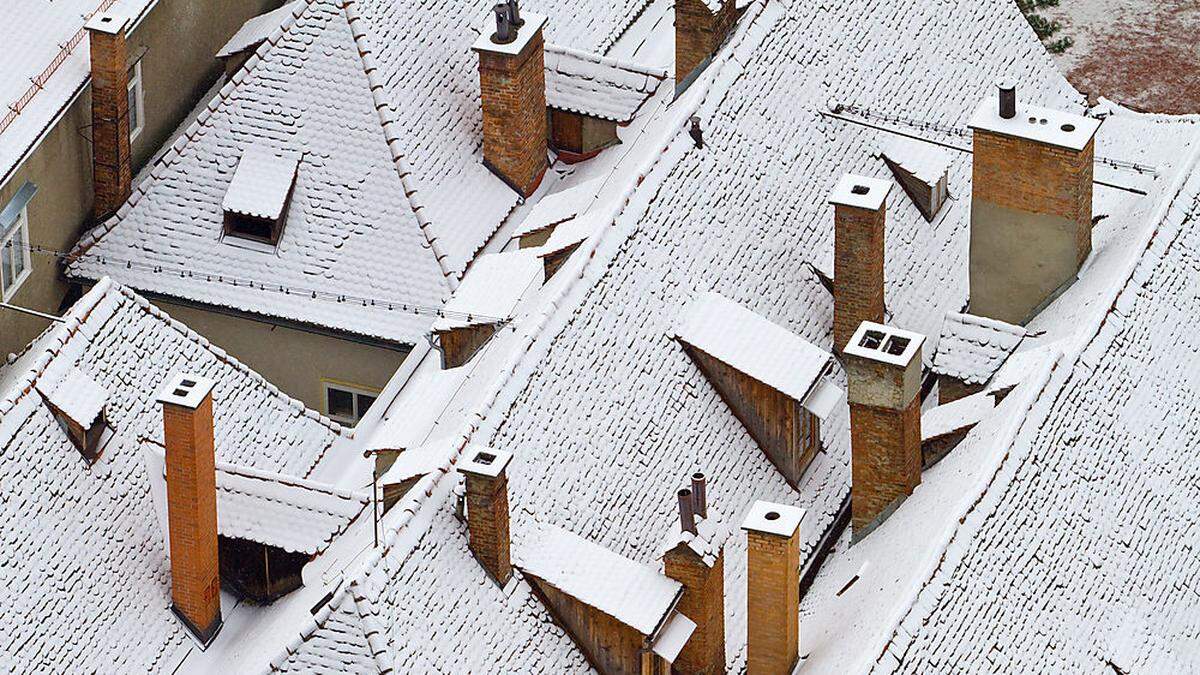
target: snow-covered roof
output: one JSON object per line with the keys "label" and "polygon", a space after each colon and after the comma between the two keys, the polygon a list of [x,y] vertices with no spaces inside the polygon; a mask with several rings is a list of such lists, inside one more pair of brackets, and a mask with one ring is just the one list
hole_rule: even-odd
{"label": "snow-covered roof", "polygon": [[[223,536],[252,541],[289,551],[313,555],[320,552],[360,514],[369,502],[369,494],[352,492],[314,481],[217,461],[215,468],[216,474],[218,531]],[[148,442],[143,445],[148,478],[164,540],[164,549],[169,550],[169,533],[167,522],[166,470],[164,452],[161,446]]]}
{"label": "snow-covered roof", "polygon": [[624,123],[629,122],[669,75],[666,69],[647,66],[547,42],[544,57],[547,106],[561,110]]}
{"label": "snow-covered roof", "polygon": [[94,13],[105,11],[127,18],[131,23],[154,4],[152,0],[13,0],[0,4],[0,34],[6,47],[0,59],[0,184],[6,182],[11,173],[50,125],[90,78],[90,45],[84,25]]}
{"label": "snow-covered roof", "polygon": [[978,423],[995,408],[995,400],[989,393],[979,392],[932,408],[922,413],[921,428],[922,440],[930,440],[968,429]]}
{"label": "snow-covered roof", "polygon": [[571,187],[545,196],[536,203],[533,208],[514,231],[513,237],[518,237],[554,226],[575,217],[580,213],[586,211],[593,202],[604,178],[596,178],[575,185]]}
{"label": "snow-covered roof", "polygon": [[745,374],[797,400],[803,400],[832,361],[832,355],[782,327],[746,308],[712,291],[696,296],[685,309],[675,336],[686,344],[707,354]]}
{"label": "snow-covered roof", "polygon": [[244,148],[222,202],[222,211],[271,220],[278,220],[281,216],[295,181],[300,160],[300,153],[285,151],[279,152],[259,145],[251,145]]}
{"label": "snow-covered roof", "polygon": [[654,567],[628,559],[567,530],[548,525],[526,548],[518,564],[525,573],[538,577],[568,595],[611,616],[646,636],[653,635],[674,607],[683,588],[680,583],[665,576]]}
{"label": "snow-covered roof", "polygon": [[71,368],[60,377],[46,376],[39,379],[36,388],[48,402],[69,419],[86,429],[95,421],[103,409],[110,395],[108,391],[101,386],[91,377],[77,368]]}
{"label": "snow-covered roof", "polygon": [[941,328],[941,338],[932,360],[932,370],[938,374],[961,380],[969,384],[985,384],[1026,337],[1026,329],[990,318],[956,312],[947,312]]}
{"label": "snow-covered roof", "polygon": [[671,534],[665,539],[663,547],[664,552],[681,544],[687,546],[709,566],[714,565],[721,550],[727,541],[732,535],[729,525],[723,521],[715,507],[709,507],[707,517],[695,516],[696,528],[695,533],[679,528],[678,532]]}
{"label": "snow-covered roof", "polygon": [[611,220],[608,216],[608,210],[604,208],[599,208],[579,215],[556,226],[545,243],[540,250],[541,255],[561,251],[572,246],[577,245],[603,228],[611,224]]}
{"label": "snow-covered roof", "polygon": [[444,316],[434,322],[432,330],[438,331],[485,323],[493,323],[509,318],[517,303],[530,286],[539,283],[543,275],[543,267],[535,252],[526,250],[481,255],[473,265],[480,273],[468,277],[455,291],[443,309]]}
{"label": "snow-covered roof", "polygon": [[[340,427],[288,397],[220,349],[124,287],[103,279],[21,354],[0,367],[0,474],[20,479],[7,481],[0,509],[7,540],[6,580],[0,593],[0,669],[69,671],[82,663],[104,664],[114,670],[144,672],[158,670],[173,651],[191,643],[190,635],[169,609],[169,565],[141,452],[143,439],[161,443],[163,420],[155,395],[172,374],[183,371],[214,379],[214,446],[220,461],[301,479],[343,434]],[[80,372],[108,393],[105,409],[112,434],[98,460],[89,466],[65,435],[37,390],[71,372]]]}
{"label": "snow-covered roof", "polygon": [[254,17],[246,21],[242,26],[215,55],[218,58],[224,58],[258,46],[279,29],[279,28],[295,11],[303,6],[305,0],[293,0],[276,9]]}
{"label": "snow-covered roof", "polygon": [[928,185],[935,185],[946,173],[951,168],[953,159],[949,151],[944,148],[904,137],[886,139],[881,155]]}

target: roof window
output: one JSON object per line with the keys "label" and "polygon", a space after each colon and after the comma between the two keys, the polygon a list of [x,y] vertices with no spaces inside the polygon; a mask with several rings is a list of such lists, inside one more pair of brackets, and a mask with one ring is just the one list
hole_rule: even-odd
{"label": "roof window", "polygon": [[288,213],[298,172],[300,154],[293,152],[279,152],[258,146],[248,146],[243,153],[222,203],[225,234],[274,245],[278,244]]}

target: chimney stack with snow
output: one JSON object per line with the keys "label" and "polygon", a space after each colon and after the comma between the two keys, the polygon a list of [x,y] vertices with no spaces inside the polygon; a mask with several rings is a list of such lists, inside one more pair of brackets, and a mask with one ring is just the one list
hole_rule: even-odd
{"label": "chimney stack with snow", "polygon": [[842,177],[828,199],[834,206],[834,346],[838,351],[848,342],[863,321],[883,322],[885,309],[884,273],[886,202],[892,182],[848,174]]}
{"label": "chimney stack with snow", "polygon": [[1094,137],[1101,121],[1064,112],[1017,103],[1015,81],[1001,81],[997,98],[988,97],[978,108],[970,123],[973,133],[973,174],[970,245],[970,313],[1023,326],[1072,283],[1091,249]]}
{"label": "chimney stack with snow", "polygon": [[156,400],[162,404],[172,587],[172,608],[201,643],[209,644],[221,626],[213,417],[212,380],[189,374],[173,375]]}
{"label": "chimney stack with snow", "polygon": [[797,507],[758,501],[751,508],[742,525],[747,534],[747,649],[748,653],[747,670],[750,675],[785,675],[792,672],[799,655],[799,547],[800,527],[805,511]]}
{"label": "chimney stack with snow", "polygon": [[481,446],[468,446],[465,461],[458,467],[466,482],[466,499],[469,546],[476,558],[497,583],[504,585],[511,576],[509,517],[506,468],[512,458],[512,453]]}
{"label": "chimney stack with snow", "polygon": [[114,12],[98,12],[84,25],[89,35],[91,68],[93,188],[94,192],[93,216],[98,223],[114,214],[130,195],[132,180],[126,34],[128,19]]}
{"label": "chimney stack with snow", "polygon": [[848,397],[851,415],[852,469],[852,519],[853,535],[856,540],[867,534],[899,506],[921,481],[921,428],[920,392],[922,377],[921,353],[924,336],[871,322],[863,322],[844,349],[844,361],[848,379]]}
{"label": "chimney stack with snow", "polygon": [[723,544],[728,535],[728,528],[714,516],[710,520],[706,497],[706,481],[703,474],[697,473],[692,476],[692,489],[679,491],[681,514],[684,509],[682,493],[688,492],[688,509],[699,519],[690,530],[685,526],[681,527],[671,546],[663,553],[664,575],[684,585],[684,590],[677,607],[679,611],[696,625],[694,632],[672,664],[672,671],[684,675],[712,675],[725,672],[724,595],[723,572]]}
{"label": "chimney stack with snow", "polygon": [[735,0],[675,0],[675,19],[676,91],[680,93],[688,87],[708,65],[728,36],[736,20]]}
{"label": "chimney stack with snow", "polygon": [[545,92],[543,28],[547,18],[530,12],[520,13],[516,0],[508,0],[494,6],[494,19],[490,16],[472,49],[478,53],[483,119],[483,144],[484,164],[524,197],[530,196],[538,186],[547,168],[547,113]]}

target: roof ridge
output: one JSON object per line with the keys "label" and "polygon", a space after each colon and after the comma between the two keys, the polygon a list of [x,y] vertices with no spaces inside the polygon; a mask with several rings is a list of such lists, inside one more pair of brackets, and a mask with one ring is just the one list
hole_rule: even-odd
{"label": "roof ridge", "polygon": [[669,71],[665,68],[656,67],[631,60],[612,57],[596,52],[574,48],[546,41],[545,46],[546,51],[553,51],[571,56],[592,59],[603,65],[616,67],[641,74],[662,79],[669,76]]}
{"label": "roof ridge", "polygon": [[66,257],[68,275],[78,259],[84,255],[106,235],[111,232],[149,191],[149,186],[161,178],[159,170],[173,163],[189,145],[209,130],[208,122],[213,115],[227,103],[229,98],[257,65],[262,62],[266,55],[295,24],[300,17],[316,2],[330,2],[334,0],[301,0],[290,13],[290,17],[283,22],[255,48],[254,52],[234,75],[228,79],[191,124],[178,136],[167,151],[163,153],[143,175],[143,179],[133,187],[130,196],[111,217],[89,229],[79,239]]}
{"label": "roof ridge", "polygon": [[457,287],[458,281],[445,264],[446,253],[442,250],[437,237],[430,234],[431,222],[424,212],[424,207],[417,195],[418,189],[413,183],[413,172],[400,145],[400,136],[395,129],[396,124],[390,112],[390,106],[381,96],[383,85],[376,76],[377,67],[374,58],[374,53],[365,32],[358,30],[357,24],[364,20],[357,10],[356,0],[342,0],[341,9],[356,45],[374,104],[397,175],[403,187],[405,196],[438,265],[451,292]]}

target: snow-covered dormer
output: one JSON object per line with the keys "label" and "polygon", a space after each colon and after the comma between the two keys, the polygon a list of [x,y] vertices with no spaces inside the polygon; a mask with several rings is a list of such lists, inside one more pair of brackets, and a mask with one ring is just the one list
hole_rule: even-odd
{"label": "snow-covered dormer", "polygon": [[72,368],[57,378],[44,378],[37,383],[36,388],[71,442],[89,464],[94,463],[99,457],[109,429],[105,413],[105,407],[110,393],[88,375],[77,368]]}
{"label": "snow-covered dormer", "polygon": [[286,151],[280,152],[252,144],[245,149],[239,161],[222,203],[225,234],[273,245],[278,244],[286,221],[296,181],[300,159],[300,153]]}

